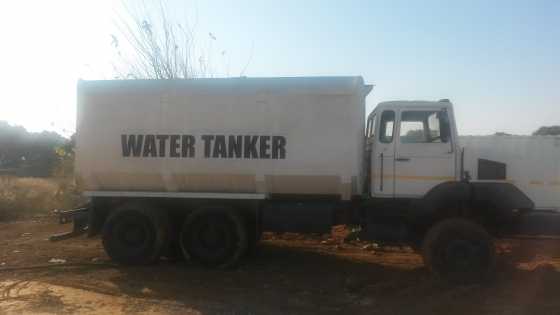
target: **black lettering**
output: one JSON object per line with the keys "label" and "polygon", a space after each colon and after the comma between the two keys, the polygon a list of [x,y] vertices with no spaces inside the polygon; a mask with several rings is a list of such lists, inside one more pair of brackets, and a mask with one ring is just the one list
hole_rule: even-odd
{"label": "black lettering", "polygon": [[159,156],[161,157],[165,157],[166,147],[166,143],[169,138],[169,135],[157,135],[156,137],[159,142]]}
{"label": "black lettering", "polygon": [[201,138],[204,142],[204,156],[205,158],[209,158],[210,156],[211,142],[214,138],[214,136],[212,135],[202,135]]}
{"label": "black lettering", "polygon": [[275,159],[285,159],[286,153],[286,148],[285,150],[286,142],[286,138],[282,136],[273,136],[272,139],[272,158]]}
{"label": "black lettering", "polygon": [[260,136],[260,158],[263,159],[270,159],[271,156],[269,151],[270,147],[269,140],[270,142],[270,136]]}
{"label": "black lettering", "polygon": [[213,155],[213,158],[219,158],[217,157],[223,158],[227,158],[226,146],[225,137],[224,135],[219,135],[215,136]]}
{"label": "black lettering", "polygon": [[180,144],[179,145],[180,135],[170,135],[170,145],[169,156],[175,158],[181,157],[180,156],[179,150]]}
{"label": "black lettering", "polygon": [[194,157],[195,151],[194,144],[195,146],[195,137],[191,135],[182,135],[182,157],[187,157],[191,158]]}
{"label": "black lettering", "polygon": [[258,140],[259,136],[244,136],[244,158],[248,159],[251,158],[257,158],[258,160],[258,153],[256,144]]}
{"label": "black lettering", "polygon": [[[226,142],[226,135],[202,135],[201,138],[204,142],[204,158],[216,158],[275,159],[286,159],[286,138],[283,136],[273,136],[229,135]],[[165,157],[166,151],[172,158],[187,157],[191,158],[195,156],[195,137],[191,135],[130,135],[122,134],[121,139],[122,151],[123,157],[158,157]],[[169,149],[166,148],[169,140]]]}
{"label": "black lettering", "polygon": [[229,135],[228,148],[228,157],[231,158],[241,158],[242,156],[242,136],[238,135],[238,136]]}
{"label": "black lettering", "polygon": [[128,136],[123,134],[122,136],[121,134],[122,153],[124,157],[128,157],[132,154],[134,157],[138,157],[141,155],[142,149],[143,139],[143,135],[128,135]]}
{"label": "black lettering", "polygon": [[156,140],[154,135],[146,135],[145,138],[143,154],[143,157],[157,157]]}

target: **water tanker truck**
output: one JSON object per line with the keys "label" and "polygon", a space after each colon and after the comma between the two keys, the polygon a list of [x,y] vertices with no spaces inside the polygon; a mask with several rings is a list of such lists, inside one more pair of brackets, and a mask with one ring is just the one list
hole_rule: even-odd
{"label": "water tanker truck", "polygon": [[428,268],[439,276],[450,280],[481,279],[491,274],[495,259],[494,238],[517,235],[560,234],[560,223],[556,212],[560,205],[560,139],[552,137],[459,137],[451,101],[394,101],[381,103],[366,117],[366,97],[373,88],[360,77],[301,77],[297,78],[244,78],[165,80],[83,81],[78,82],[77,132],[75,172],[77,181],[91,201],[88,207],[70,212],[76,223],[74,234],[87,230],[89,235],[101,234],[104,248],[111,259],[122,264],[150,264],[173,247],[186,257],[206,266],[224,268],[236,265],[258,242],[263,232],[329,233],[332,226],[343,224],[354,227],[356,238],[378,242],[405,244],[420,252]]}

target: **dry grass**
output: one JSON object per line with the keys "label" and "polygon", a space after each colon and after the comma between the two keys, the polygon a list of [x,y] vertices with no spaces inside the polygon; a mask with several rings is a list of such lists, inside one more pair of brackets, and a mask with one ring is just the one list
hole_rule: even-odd
{"label": "dry grass", "polygon": [[51,213],[55,209],[69,209],[77,206],[84,201],[80,195],[78,190],[71,180],[64,178],[60,179],[56,178],[21,178],[10,176],[0,176],[0,221],[10,220],[38,215]]}

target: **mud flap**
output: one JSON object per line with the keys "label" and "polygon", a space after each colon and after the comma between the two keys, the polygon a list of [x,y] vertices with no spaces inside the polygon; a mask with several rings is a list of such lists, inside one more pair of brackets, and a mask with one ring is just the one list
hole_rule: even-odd
{"label": "mud flap", "polygon": [[59,224],[65,224],[71,221],[73,222],[73,227],[72,231],[64,233],[56,234],[49,237],[49,241],[59,241],[67,239],[84,234],[88,231],[89,214],[90,208],[88,207],[84,207],[71,210],[63,211],[55,211],[59,217]]}

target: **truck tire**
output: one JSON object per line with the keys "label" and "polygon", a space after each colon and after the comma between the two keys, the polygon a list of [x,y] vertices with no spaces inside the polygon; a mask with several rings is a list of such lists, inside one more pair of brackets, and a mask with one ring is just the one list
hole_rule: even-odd
{"label": "truck tire", "polygon": [[195,261],[209,267],[225,268],[234,267],[246,253],[248,246],[248,234],[244,220],[237,212],[230,208],[202,208],[191,213],[186,219],[182,228],[180,238],[181,246],[184,256],[192,258]]}
{"label": "truck tire", "polygon": [[439,277],[454,283],[467,283],[478,282],[487,279],[493,270],[495,262],[495,248],[492,238],[483,227],[471,221],[465,219],[455,218],[453,219],[446,219],[434,225],[427,233],[424,239],[422,249],[422,254],[425,265],[435,274]]}
{"label": "truck tire", "polygon": [[158,259],[168,240],[168,228],[169,224],[167,216],[164,212],[153,209],[141,204],[131,203],[133,204],[126,204],[111,213],[104,225],[102,233],[102,242],[106,252],[111,259],[118,263],[128,265],[143,265],[152,263]]}

